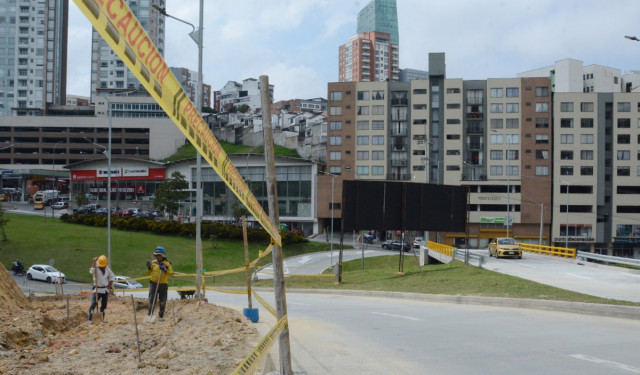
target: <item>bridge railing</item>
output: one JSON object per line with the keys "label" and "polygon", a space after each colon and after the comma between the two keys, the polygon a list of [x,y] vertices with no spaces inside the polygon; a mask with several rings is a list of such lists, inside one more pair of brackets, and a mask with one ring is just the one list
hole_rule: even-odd
{"label": "bridge railing", "polygon": [[640,267],[640,259],[627,258],[623,257],[610,256],[588,252],[578,251],[577,256],[578,258],[594,260],[596,261],[615,264],[621,264],[633,266]]}
{"label": "bridge railing", "polygon": [[576,258],[576,249],[574,248],[558,247],[525,243],[519,243],[521,250],[541,254],[555,256],[571,258]]}
{"label": "bridge railing", "polygon": [[434,251],[438,252],[449,257],[453,257],[453,252],[456,248],[451,246],[432,241],[428,241],[427,244],[427,248]]}

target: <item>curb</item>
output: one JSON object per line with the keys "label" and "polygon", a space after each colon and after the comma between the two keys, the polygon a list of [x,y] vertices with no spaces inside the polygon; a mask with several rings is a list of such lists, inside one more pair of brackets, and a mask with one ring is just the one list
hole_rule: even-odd
{"label": "curb", "polygon": [[[640,307],[563,301],[491,297],[442,295],[398,292],[349,290],[307,289],[287,289],[288,293],[309,294],[323,294],[400,299],[407,299],[428,302],[494,306],[514,308],[520,308],[570,313],[636,320],[640,320]],[[273,291],[272,289],[262,288],[255,288],[262,291]]]}

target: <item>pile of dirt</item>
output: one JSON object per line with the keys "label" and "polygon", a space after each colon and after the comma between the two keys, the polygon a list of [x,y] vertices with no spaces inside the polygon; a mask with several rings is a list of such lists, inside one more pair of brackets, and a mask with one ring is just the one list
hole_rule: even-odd
{"label": "pile of dirt", "polygon": [[27,309],[31,307],[25,295],[14,281],[9,272],[0,261],[0,307],[9,311],[14,311],[23,309]]}
{"label": "pile of dirt", "polygon": [[[105,322],[101,321],[100,314],[94,314],[94,325],[87,324],[88,309],[90,302],[90,295],[61,296],[20,298],[11,292],[15,299],[8,297],[5,289],[0,289],[0,352],[0,374],[44,373],[49,374],[155,374],[163,372],[181,374],[230,374],[261,339],[252,323],[235,310],[191,299],[168,301],[165,321],[147,322],[147,299],[110,296]],[[139,339],[140,361],[138,355],[137,335]],[[137,312],[134,319],[134,305]]]}

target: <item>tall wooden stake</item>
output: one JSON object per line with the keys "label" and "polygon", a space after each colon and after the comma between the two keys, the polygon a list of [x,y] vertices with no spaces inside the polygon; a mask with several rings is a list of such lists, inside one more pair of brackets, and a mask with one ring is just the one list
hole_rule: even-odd
{"label": "tall wooden stake", "polygon": [[252,309],[251,285],[251,274],[249,257],[248,244],[247,226],[246,221],[246,217],[242,216],[243,240],[244,244],[245,264],[245,269],[247,285],[248,305],[248,309]]}
{"label": "tall wooden stake", "polygon": [[[279,218],[277,192],[275,166],[275,159],[273,147],[273,138],[271,118],[271,100],[270,96],[268,76],[263,75],[258,78],[260,86],[264,144],[264,152],[266,168],[266,183],[268,198],[269,217],[275,228],[279,228]],[[287,313],[283,266],[282,248],[278,245],[274,245],[272,253],[272,261],[274,269],[274,275],[273,275],[275,299],[278,320],[282,319]],[[279,338],[280,368],[280,374],[285,375],[293,375],[291,360],[288,324],[282,331]]]}

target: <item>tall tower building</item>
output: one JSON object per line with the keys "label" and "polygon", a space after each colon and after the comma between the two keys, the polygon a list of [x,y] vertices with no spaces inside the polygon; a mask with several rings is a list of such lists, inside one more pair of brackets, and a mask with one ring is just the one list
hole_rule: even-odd
{"label": "tall tower building", "polygon": [[30,1],[0,0],[0,62],[0,116],[22,116],[46,114],[47,108],[53,105],[64,105],[66,101],[66,61],[68,14],[68,0],[34,0]]}
{"label": "tall tower building", "polygon": [[[97,95],[107,95],[118,92],[144,88],[134,75],[126,66],[122,60],[113,52],[111,48],[95,29],[93,29],[92,38],[91,97],[91,102],[95,103]],[[165,7],[165,0],[138,0],[136,1],[127,1],[129,6],[157,48],[160,54],[164,56],[165,32],[164,16],[151,6],[153,2],[161,8]]]}
{"label": "tall tower building", "polygon": [[396,1],[394,0],[372,0],[369,4],[362,9],[358,14],[357,25],[357,33],[376,32],[388,33],[391,39],[391,44],[399,45],[398,23]]}
{"label": "tall tower building", "polygon": [[399,43],[396,4],[395,0],[373,0],[358,13],[357,34],[351,37],[347,43],[339,47],[339,74],[338,81],[343,82],[392,81],[399,81]]}

